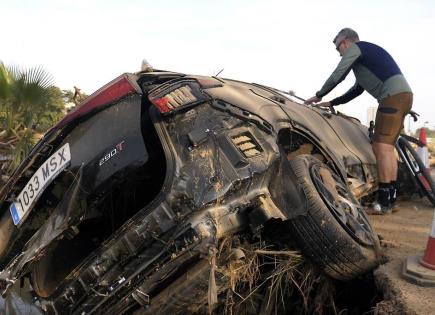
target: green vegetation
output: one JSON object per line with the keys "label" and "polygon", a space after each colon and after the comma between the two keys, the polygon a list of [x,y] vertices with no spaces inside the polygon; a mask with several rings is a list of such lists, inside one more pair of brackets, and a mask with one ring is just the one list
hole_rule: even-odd
{"label": "green vegetation", "polygon": [[426,133],[427,137],[431,138],[435,138],[435,129],[430,129],[426,128]]}
{"label": "green vegetation", "polygon": [[10,155],[9,163],[4,165],[0,173],[10,173],[22,160],[29,152],[33,146],[47,129],[64,116],[65,108],[64,92],[53,85],[51,76],[40,67],[25,69],[18,67],[8,67],[0,62],[0,155]]}

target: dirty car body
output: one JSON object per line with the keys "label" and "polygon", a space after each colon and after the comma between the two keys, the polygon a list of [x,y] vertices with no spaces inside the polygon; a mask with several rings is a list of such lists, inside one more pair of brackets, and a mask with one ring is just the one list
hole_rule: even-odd
{"label": "dirty car body", "polygon": [[[35,292],[35,303],[49,314],[123,313],[144,310],[144,306],[159,306],[157,296],[178,281],[178,299],[202,301],[197,294],[199,286],[208,281],[209,264],[204,262],[223,237],[245,230],[260,232],[265,223],[271,220],[286,222],[308,215],[307,193],[298,183],[297,175],[288,164],[290,160],[302,154],[307,154],[318,158],[349,187],[356,199],[369,194],[376,188],[375,160],[370,147],[366,128],[353,118],[307,107],[274,89],[260,85],[213,77],[195,76],[163,71],[147,73],[124,74],[96,92],[49,131],[17,169],[0,194],[0,289],[4,295],[17,280],[28,278]],[[180,281],[185,274],[194,271],[197,282]]]}

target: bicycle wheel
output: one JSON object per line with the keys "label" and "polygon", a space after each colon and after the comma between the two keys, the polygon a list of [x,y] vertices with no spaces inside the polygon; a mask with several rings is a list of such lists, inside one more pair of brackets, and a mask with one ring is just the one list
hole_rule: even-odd
{"label": "bicycle wheel", "polygon": [[408,168],[418,184],[420,191],[429,199],[431,203],[435,206],[435,184],[430,174],[426,168],[424,164],[410,143],[404,138],[400,137],[398,140],[398,145],[402,153],[401,157],[405,160],[404,162],[409,166]]}

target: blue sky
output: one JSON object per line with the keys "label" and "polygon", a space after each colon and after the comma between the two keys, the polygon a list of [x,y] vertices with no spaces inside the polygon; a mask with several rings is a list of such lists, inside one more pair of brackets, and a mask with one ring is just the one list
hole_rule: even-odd
{"label": "blue sky", "polygon": [[[243,1],[128,1],[86,1],[82,0],[10,1],[0,0],[2,39],[0,48],[0,59],[6,64],[29,66],[41,65],[52,74],[58,86],[66,90],[76,85],[89,94],[120,74],[139,70],[141,61],[144,57],[156,68],[195,74],[212,75],[225,68],[220,76],[269,85],[286,90],[293,90],[304,99],[312,96],[322,85],[340,60],[331,41],[342,27],[353,27],[359,34],[361,39],[376,43],[386,48],[398,63],[414,91],[414,109],[422,115],[421,124],[426,120],[431,127],[435,125],[435,106],[432,93],[435,80],[435,1]],[[339,110],[366,121],[367,107],[378,105],[375,100],[366,93],[347,105],[340,106]],[[345,92],[355,81],[351,72],[347,79],[323,100],[329,100]]]}

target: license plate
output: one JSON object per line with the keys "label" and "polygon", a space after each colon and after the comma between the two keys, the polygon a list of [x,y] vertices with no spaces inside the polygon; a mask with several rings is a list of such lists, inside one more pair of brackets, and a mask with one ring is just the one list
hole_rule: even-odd
{"label": "license plate", "polygon": [[10,207],[11,216],[15,225],[20,224],[25,218],[31,208],[45,189],[56,177],[59,173],[69,165],[71,158],[71,154],[69,144],[67,143],[60,148],[43,163],[35,173],[15,200]]}

